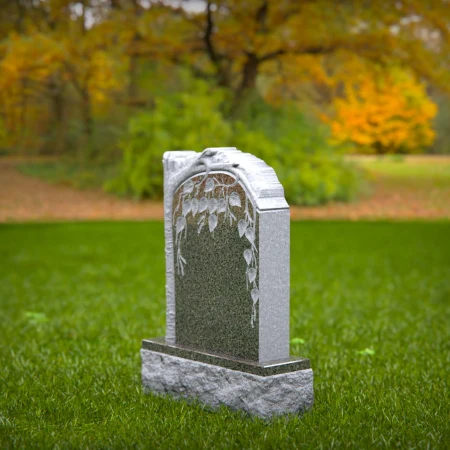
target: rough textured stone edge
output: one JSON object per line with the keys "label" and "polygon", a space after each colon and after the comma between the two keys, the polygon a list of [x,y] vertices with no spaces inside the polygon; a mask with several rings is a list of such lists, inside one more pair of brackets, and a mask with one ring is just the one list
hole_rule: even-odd
{"label": "rough textured stone edge", "polygon": [[144,390],[159,394],[168,394],[176,398],[194,399],[212,409],[224,406],[266,419],[279,415],[301,413],[312,407],[314,399],[313,384],[313,371],[308,369],[265,377],[242,372],[144,349],[141,349],[142,365],[142,379]]}
{"label": "rough textured stone edge", "polygon": [[257,375],[263,377],[309,369],[310,369],[310,360],[305,358],[297,358],[293,357],[283,361],[278,361],[265,364],[259,364],[256,362],[252,362],[214,354],[202,352],[182,346],[171,344],[167,344],[163,338],[155,338],[142,341],[142,348],[144,349],[179,357],[212,365],[223,367],[229,369]]}

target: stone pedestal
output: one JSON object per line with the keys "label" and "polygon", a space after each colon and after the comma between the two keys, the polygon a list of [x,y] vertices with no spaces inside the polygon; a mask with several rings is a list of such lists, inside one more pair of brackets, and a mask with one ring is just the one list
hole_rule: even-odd
{"label": "stone pedestal", "polygon": [[290,413],[300,413],[310,408],[313,403],[313,372],[310,367],[308,359],[294,358],[287,361],[269,363],[264,365],[202,352],[175,345],[168,345],[161,339],[144,340],[141,352],[142,362],[142,378],[144,389],[159,394],[169,394],[176,398],[195,399],[207,407],[215,409],[223,405],[235,410],[242,410],[251,415],[255,415],[266,419],[279,415]]}
{"label": "stone pedestal", "polygon": [[194,399],[205,405],[214,409],[223,405],[235,410],[241,410],[253,415],[268,419],[274,416],[290,413],[300,413],[311,407],[313,403],[313,369],[307,369],[268,376],[261,376],[230,369],[153,351],[142,349],[142,379],[144,388],[151,392],[159,394],[169,394],[174,397]]}

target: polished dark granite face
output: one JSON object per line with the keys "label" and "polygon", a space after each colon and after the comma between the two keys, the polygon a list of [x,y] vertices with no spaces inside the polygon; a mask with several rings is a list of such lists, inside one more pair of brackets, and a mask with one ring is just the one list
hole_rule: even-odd
{"label": "polished dark granite face", "polygon": [[236,181],[232,176],[221,173],[212,173],[205,179],[201,176],[197,176],[186,182],[177,190],[173,200],[174,224],[173,228],[175,268],[176,343],[205,351],[258,361],[259,340],[257,287],[259,283],[258,270],[258,216],[241,185],[230,186]]}
{"label": "polished dark granite face", "polygon": [[142,341],[142,348],[170,355],[215,365],[260,376],[269,376],[292,372],[300,370],[310,369],[310,360],[298,357],[292,357],[285,361],[276,361],[263,364],[259,364],[251,361],[228,357],[208,352],[199,351],[182,345],[170,345],[165,343],[165,339],[161,337],[159,338],[148,339]]}

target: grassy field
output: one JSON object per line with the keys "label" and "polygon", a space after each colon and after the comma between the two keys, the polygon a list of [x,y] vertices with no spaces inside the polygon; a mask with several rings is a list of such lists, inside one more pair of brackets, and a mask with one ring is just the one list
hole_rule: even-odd
{"label": "grassy field", "polygon": [[291,336],[305,341],[292,347],[292,353],[310,357],[315,374],[315,406],[303,417],[278,418],[268,423],[226,410],[214,414],[182,401],[142,394],[140,379],[140,339],[164,334],[165,318],[163,223],[147,223],[104,223],[0,225],[0,448],[280,448],[448,448],[450,443],[450,338],[450,222],[390,223],[301,222],[292,224],[291,265]]}
{"label": "grassy field", "polygon": [[383,177],[393,182],[408,183],[414,184],[418,182],[438,186],[450,186],[450,156],[431,156],[421,155],[419,156],[386,156],[382,157],[364,156],[359,156],[350,158],[368,171],[371,175]]}

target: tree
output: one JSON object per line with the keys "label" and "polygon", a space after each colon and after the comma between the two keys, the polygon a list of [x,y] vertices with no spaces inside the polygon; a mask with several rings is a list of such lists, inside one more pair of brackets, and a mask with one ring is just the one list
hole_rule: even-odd
{"label": "tree", "polygon": [[307,56],[319,58],[337,52],[349,52],[367,60],[385,65],[409,66],[416,74],[449,90],[449,50],[450,8],[447,0],[411,0],[387,3],[383,0],[376,0],[370,3],[349,1],[333,2],[326,0],[301,1],[297,0],[280,0],[276,2],[265,0],[207,0],[205,4],[205,11],[199,14],[189,13],[181,6],[183,2],[173,2],[153,1],[153,5],[165,6],[191,26],[184,30],[185,56],[175,55],[180,60],[188,60],[196,72],[206,77],[211,76],[218,85],[230,89],[234,94],[235,107],[243,100],[247,92],[256,88],[258,77],[275,63],[281,63],[286,57]]}
{"label": "tree", "polygon": [[36,149],[36,144],[28,140],[30,133],[27,133],[29,121],[35,127],[44,120],[41,106],[46,94],[45,88],[47,81],[58,68],[60,58],[51,41],[47,37],[37,33],[22,37],[14,32],[3,45],[4,56],[0,63],[0,110],[9,139],[7,143],[12,146],[26,147],[32,144]]}
{"label": "tree", "polygon": [[111,101],[125,106],[123,116],[131,115],[136,107],[154,106],[155,92],[149,89],[149,83],[157,84],[155,78],[145,77],[141,68],[164,67],[166,92],[172,89],[174,64],[188,67],[197,78],[203,78],[227,91],[229,113],[243,116],[243,106],[255,93],[272,103],[281,103],[286,99],[299,99],[306,91],[319,110],[327,109],[337,97],[343,97],[345,81],[357,82],[357,65],[362,61],[388,73],[393,66],[408,70],[418,79],[432,83],[444,90],[450,91],[449,13],[448,0],[409,0],[387,3],[383,0],[369,2],[317,0],[204,0],[204,11],[191,11],[188,0],[0,0],[0,66],[0,111],[5,129],[23,139],[25,129],[33,136],[48,140],[50,134],[55,137],[54,148],[64,151],[70,123],[79,118],[82,130],[81,157],[96,153],[94,140],[96,119]]}
{"label": "tree", "polygon": [[412,75],[400,70],[391,69],[388,74],[384,71],[373,75],[367,73],[356,82],[346,82],[345,87],[345,97],[335,99],[335,117],[330,120],[334,140],[338,142],[351,142],[357,145],[358,152],[365,152],[382,154],[389,153],[410,153],[419,152],[433,143],[435,136],[432,126],[432,121],[437,112],[437,107],[427,96],[424,85],[416,81]]}
{"label": "tree", "polygon": [[[92,156],[96,150],[93,142],[94,108],[107,102],[110,94],[119,87],[118,77],[120,73],[108,51],[108,44],[98,26],[89,26],[86,12],[88,7],[94,8],[89,1],[75,2],[64,0],[34,2],[28,4],[21,22],[28,24],[23,26],[22,34],[13,33],[2,43],[3,57],[0,63],[1,110],[12,146],[16,144],[29,128],[28,123],[35,125],[40,122],[43,116],[55,131],[55,149],[63,150],[66,131],[66,103],[69,92],[77,94],[84,138],[78,147],[80,160]],[[45,108],[45,102],[50,103],[50,108]],[[36,116],[29,116],[33,110]],[[73,10],[75,3],[79,8]]]}

